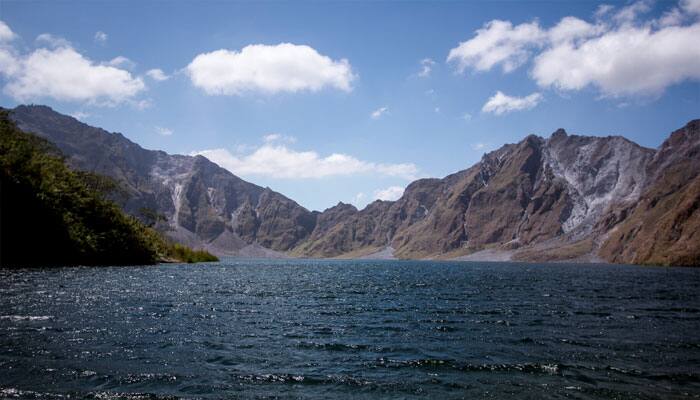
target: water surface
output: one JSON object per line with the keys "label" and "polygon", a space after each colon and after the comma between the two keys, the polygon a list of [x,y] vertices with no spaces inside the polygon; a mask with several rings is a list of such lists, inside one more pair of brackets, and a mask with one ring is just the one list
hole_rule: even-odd
{"label": "water surface", "polygon": [[226,261],[216,264],[127,267],[0,270],[0,398],[358,398],[589,398],[688,398],[700,396],[700,270],[603,265],[541,265],[505,263],[362,261]]}

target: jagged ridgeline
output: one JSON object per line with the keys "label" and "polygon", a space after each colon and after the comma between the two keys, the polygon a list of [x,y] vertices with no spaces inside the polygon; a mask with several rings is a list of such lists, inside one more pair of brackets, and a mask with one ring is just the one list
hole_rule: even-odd
{"label": "jagged ridgeline", "polygon": [[308,210],[284,195],[244,180],[202,156],[180,155],[145,149],[119,133],[108,132],[42,106],[17,106],[9,115],[21,130],[33,133],[50,141],[66,156],[66,162],[74,171],[87,171],[110,177],[120,184],[126,195],[123,199],[114,196],[121,209],[178,243],[205,249],[219,255],[246,257],[310,257],[431,259],[608,262],[638,264],[700,265],[700,120],[693,120],[671,134],[657,149],[646,148],[620,136],[581,136],[558,130],[548,137],[529,136],[483,155],[480,161],[468,168],[441,178],[420,179],[409,184],[397,201],[375,201],[361,210],[343,202],[321,212]]}
{"label": "jagged ridgeline", "polygon": [[0,247],[0,265],[6,266],[59,265],[110,265],[153,264],[164,259],[189,262],[213,260],[217,259],[204,251],[194,251],[186,247],[168,242],[158,233],[135,218],[124,214],[118,206],[104,196],[119,190],[119,185],[112,179],[89,172],[72,170],[67,167],[59,150],[45,139],[20,131],[9,118],[6,110],[0,110]]}

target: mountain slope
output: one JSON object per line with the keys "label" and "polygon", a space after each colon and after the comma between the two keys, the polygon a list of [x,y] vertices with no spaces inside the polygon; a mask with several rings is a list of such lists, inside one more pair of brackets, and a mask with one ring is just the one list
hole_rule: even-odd
{"label": "mountain slope", "polygon": [[[595,260],[596,241],[601,232],[594,229],[611,204],[632,204],[639,198],[646,180],[646,167],[655,152],[639,146],[621,137],[590,137],[570,135],[560,129],[548,139],[530,135],[518,144],[510,144],[485,155],[477,165],[442,179],[426,179],[417,181],[408,186],[402,198],[395,202],[376,202],[361,211],[347,209],[345,218],[335,217],[332,229],[317,227],[323,234],[314,233],[301,247],[301,253],[314,256],[340,256],[347,252],[356,254],[364,247],[370,252],[389,245],[399,258],[447,258],[463,256],[484,250],[508,252],[510,258],[540,260],[583,258]],[[338,214],[338,206],[323,212],[318,221],[327,220],[327,214]]]}
{"label": "mountain slope", "polygon": [[0,111],[0,263],[3,267],[71,265],[106,265],[155,264],[160,258],[173,256],[169,250],[178,249],[178,255],[188,254],[199,255],[181,246],[170,247],[157,233],[124,214],[114,203],[105,200],[100,189],[112,187],[112,182],[99,175],[71,171],[65,164],[59,151],[47,141],[17,129],[9,119],[5,111]]}
{"label": "mountain slope", "polygon": [[646,172],[649,177],[645,190],[634,205],[613,211],[607,220],[607,229],[611,228],[601,249],[601,255],[609,261],[640,264],[700,265],[700,120],[694,120],[672,134],[663,144],[646,167]]}
{"label": "mountain slope", "polygon": [[290,249],[310,234],[315,224],[316,214],[312,213],[280,194],[245,181],[201,156],[170,155],[161,151],[146,150],[119,134],[86,125],[71,117],[59,114],[45,106],[17,106],[10,114],[21,130],[34,133],[51,141],[66,155],[71,166],[80,170],[91,171],[114,178],[125,186],[127,195],[121,206],[130,214],[141,218],[144,209],[154,210],[165,218],[157,227],[173,238],[187,245],[206,248],[218,254],[274,255]]}
{"label": "mountain slope", "polygon": [[479,163],[441,179],[420,179],[408,185],[402,197],[396,201],[377,201],[360,210],[343,202],[322,212],[310,212],[281,194],[244,181],[201,156],[193,157],[146,150],[120,135],[94,128],[40,106],[19,106],[11,114],[21,128],[34,132],[56,143],[76,168],[105,174],[125,182],[129,197],[122,203],[126,211],[138,216],[144,208],[155,210],[166,218],[157,226],[177,240],[193,246],[203,246],[219,254],[254,256],[359,257],[381,254],[402,258],[510,259],[528,261],[606,261],[628,263],[699,264],[700,260],[698,196],[700,191],[700,123],[697,119],[675,133],[657,150],[644,148],[620,136],[597,137],[570,135],[560,128],[547,139],[533,135],[484,155]]}

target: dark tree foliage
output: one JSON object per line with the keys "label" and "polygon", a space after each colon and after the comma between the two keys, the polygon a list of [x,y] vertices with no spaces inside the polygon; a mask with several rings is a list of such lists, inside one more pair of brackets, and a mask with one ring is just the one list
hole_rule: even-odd
{"label": "dark tree foliage", "polygon": [[139,214],[140,220],[144,223],[149,227],[153,227],[159,222],[163,221],[167,221],[167,218],[163,215],[158,213],[153,209],[145,207],[139,208]]}
{"label": "dark tree foliage", "polygon": [[164,258],[180,260],[175,253],[175,245],[166,241],[155,231],[145,226],[136,219],[123,213],[114,203],[106,199],[106,195],[118,190],[118,184],[108,178],[89,173],[72,171],[65,164],[60,152],[46,140],[19,130],[9,118],[6,111],[0,111],[0,266],[65,265],[120,265],[153,264]]}

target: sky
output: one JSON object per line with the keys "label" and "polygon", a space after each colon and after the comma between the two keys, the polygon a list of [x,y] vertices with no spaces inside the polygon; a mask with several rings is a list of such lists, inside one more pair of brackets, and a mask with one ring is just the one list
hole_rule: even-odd
{"label": "sky", "polygon": [[258,2],[182,1],[176,2],[0,1],[0,106],[13,107],[19,104],[44,104],[87,123],[123,135],[146,148],[181,154],[201,154],[248,181],[280,192],[311,210],[323,210],[341,201],[361,208],[375,199],[396,200],[411,181],[426,177],[442,177],[475,164],[484,153],[534,134],[547,137],[559,127],[574,135],[622,135],[642,145],[656,149],[671,131],[700,116],[700,0],[607,2],[582,1],[348,2]]}

